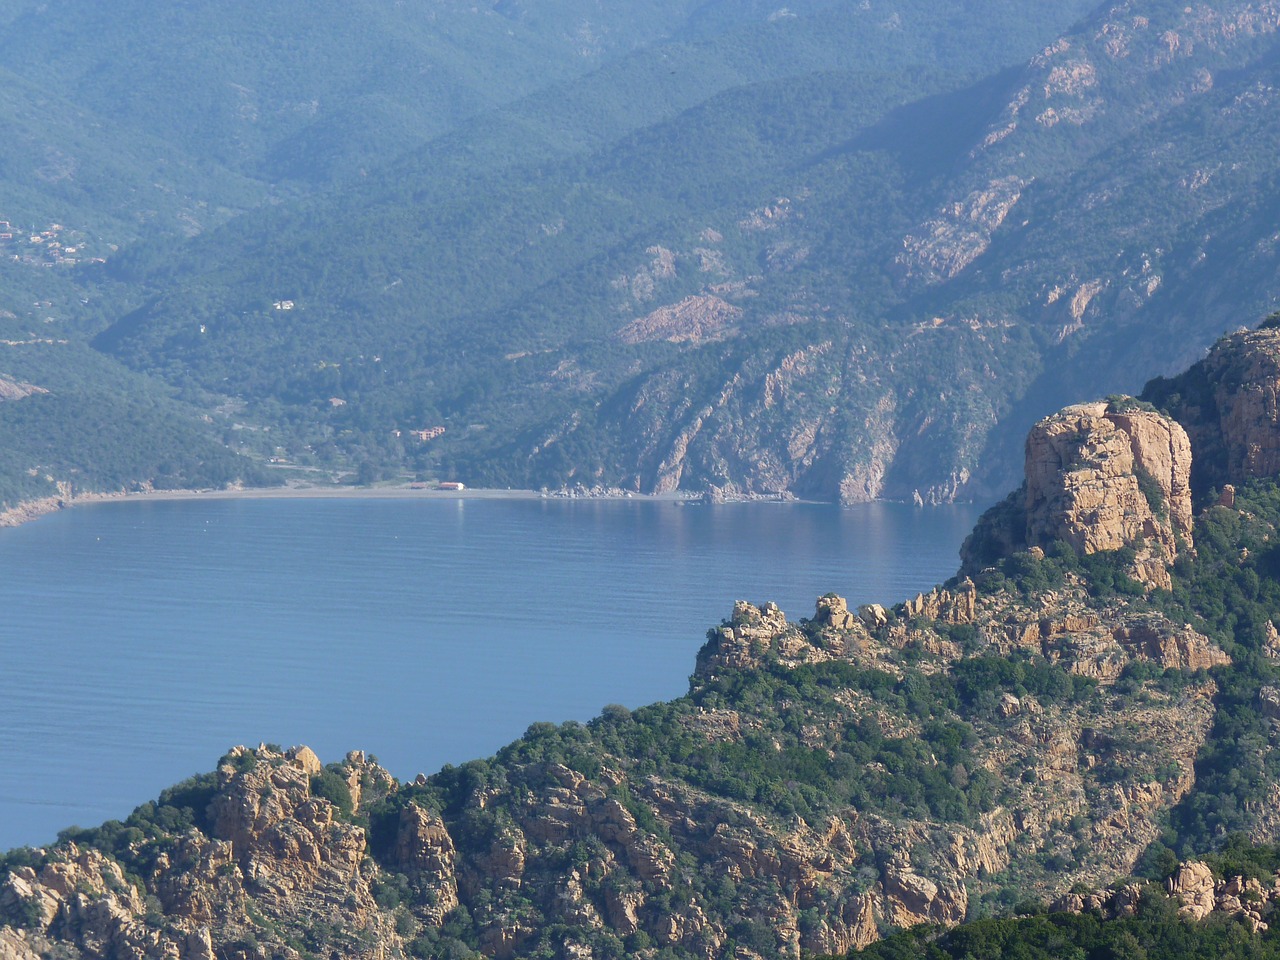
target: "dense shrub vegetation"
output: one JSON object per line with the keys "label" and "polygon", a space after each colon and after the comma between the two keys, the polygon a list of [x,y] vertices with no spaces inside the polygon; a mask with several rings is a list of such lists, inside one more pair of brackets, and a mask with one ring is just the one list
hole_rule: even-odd
{"label": "dense shrub vegetation", "polygon": [[1095,914],[1076,915],[1061,913],[977,921],[946,932],[922,928],[901,932],[849,956],[875,960],[1096,960],[1264,960],[1280,956],[1280,938],[1270,932],[1259,937],[1240,923],[1220,918],[1196,924],[1178,918],[1175,904],[1156,895],[1143,904],[1136,917],[1106,920]]}

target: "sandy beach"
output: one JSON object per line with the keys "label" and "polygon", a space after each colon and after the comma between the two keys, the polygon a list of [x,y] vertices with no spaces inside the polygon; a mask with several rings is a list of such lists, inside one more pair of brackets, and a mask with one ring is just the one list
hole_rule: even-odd
{"label": "sandy beach", "polygon": [[138,501],[227,500],[256,499],[340,499],[505,500],[619,500],[688,501],[697,497],[683,491],[659,494],[645,494],[615,491],[604,492],[542,491],[523,489],[468,488],[463,490],[443,490],[401,484],[370,487],[323,485],[287,485],[279,487],[261,487],[196,490],[190,489],[127,491],[104,493],[91,492],[69,497],[50,497],[31,500],[0,512],[0,527],[16,526],[63,509],[108,503]]}

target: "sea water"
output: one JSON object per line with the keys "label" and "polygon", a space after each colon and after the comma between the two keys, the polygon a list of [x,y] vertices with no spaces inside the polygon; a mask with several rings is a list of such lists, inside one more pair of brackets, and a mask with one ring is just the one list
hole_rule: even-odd
{"label": "sea water", "polygon": [[655,501],[473,500],[244,500],[112,502],[66,511],[0,534],[0,848],[50,842],[61,828],[123,817],[171,783],[208,769],[234,744],[308,744],[327,762],[362,748],[402,778],[490,754],[538,721],[588,720],[611,702],[633,707],[682,695],[707,631],[729,615],[734,600],[776,601],[792,619],[812,615],[815,597],[834,590],[854,604],[897,602],[955,573],[958,546],[980,512],[972,506],[921,509],[892,503],[851,507],[762,503],[699,505]]}

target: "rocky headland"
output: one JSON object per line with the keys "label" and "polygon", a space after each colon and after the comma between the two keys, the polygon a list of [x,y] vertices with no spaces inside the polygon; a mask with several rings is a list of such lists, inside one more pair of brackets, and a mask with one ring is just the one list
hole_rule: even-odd
{"label": "rocky headland", "polygon": [[[234,747],[210,773],[173,787],[123,820],[66,833],[48,849],[12,851],[0,863],[0,957],[234,959],[325,957],[766,957],[848,952],[900,928],[1006,913],[1030,896],[1066,909],[1122,913],[1142,895],[1140,872],[1195,918],[1221,912],[1262,931],[1280,894],[1280,881],[1221,875],[1193,856],[1170,860],[1174,849],[1209,851],[1230,829],[1260,843],[1280,839],[1280,777],[1268,764],[1280,730],[1280,597],[1270,544],[1280,542],[1280,497],[1273,486],[1280,451],[1280,330],[1263,329],[1228,337],[1181,381],[1158,381],[1144,395],[1073,406],[1038,423],[1027,438],[1024,486],[986,514],[967,542],[957,578],[888,609],[823,595],[809,618],[791,620],[775,604],[741,602],[706,637],[686,697],[634,711],[610,706],[591,724],[537,725],[496,756],[402,783],[360,751],[325,766],[307,747]],[[1230,749],[1246,749],[1257,769],[1243,788],[1221,770]]]}

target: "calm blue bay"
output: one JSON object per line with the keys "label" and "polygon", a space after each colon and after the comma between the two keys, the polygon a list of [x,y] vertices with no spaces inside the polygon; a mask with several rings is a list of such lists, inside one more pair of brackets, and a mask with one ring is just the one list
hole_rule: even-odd
{"label": "calm blue bay", "polygon": [[237,743],[307,743],[328,763],[354,748],[371,752],[402,779],[491,753],[537,721],[588,720],[608,702],[634,706],[682,695],[707,629],[727,616],[735,599],[778,602],[791,619],[811,615],[815,597],[831,589],[856,602],[894,603],[955,573],[958,546],[980,512],[973,506],[921,509],[882,503],[847,509],[820,505],[740,504],[692,507],[663,501],[351,500],[126,501],[70,510],[0,534],[0,623],[0,848],[51,841],[59,829],[123,816],[170,784],[213,766],[224,750]]}

